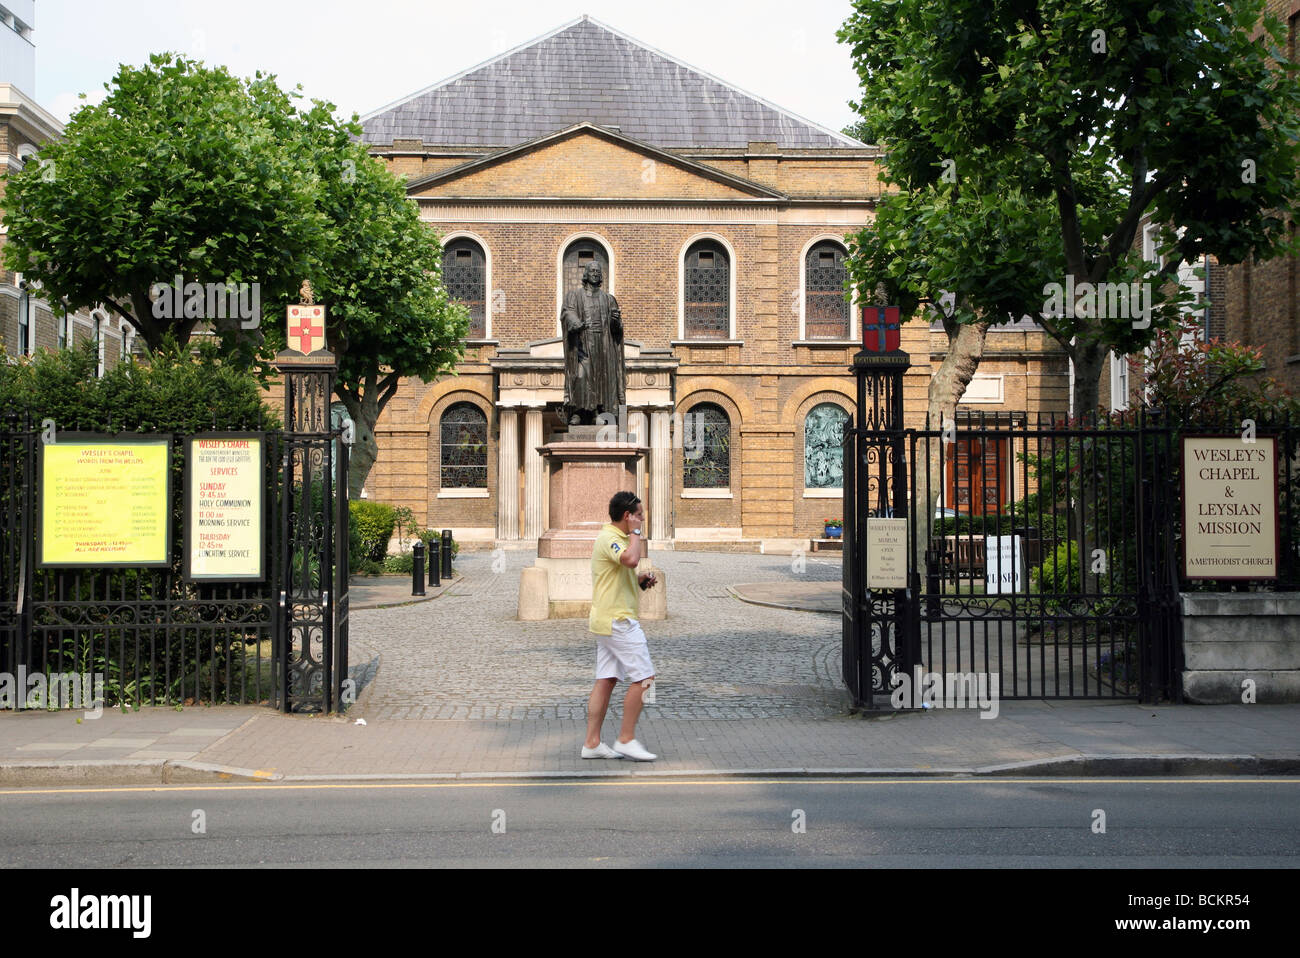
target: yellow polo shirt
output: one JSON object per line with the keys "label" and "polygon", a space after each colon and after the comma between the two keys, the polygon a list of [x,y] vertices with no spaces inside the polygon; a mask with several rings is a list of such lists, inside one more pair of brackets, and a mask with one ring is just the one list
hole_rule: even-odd
{"label": "yellow polo shirt", "polygon": [[611,523],[605,523],[594,545],[591,566],[593,582],[593,599],[589,619],[589,631],[602,635],[611,635],[611,623],[617,619],[636,619],[639,609],[639,588],[635,569],[622,565],[619,558],[629,545],[630,538]]}

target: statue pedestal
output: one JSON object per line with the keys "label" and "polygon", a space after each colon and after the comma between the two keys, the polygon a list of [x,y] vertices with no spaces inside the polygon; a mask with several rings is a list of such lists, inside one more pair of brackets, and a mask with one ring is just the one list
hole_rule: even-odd
{"label": "statue pedestal", "polygon": [[[608,502],[617,491],[636,489],[636,464],[649,450],[638,442],[599,438],[614,433],[615,426],[571,426],[568,433],[552,435],[551,441],[538,449],[549,469],[550,525],[538,541],[538,561],[520,577],[519,618],[540,620],[543,607],[547,618],[577,618],[589,615],[592,591],[591,561],[594,544],[604,524],[608,522]],[[544,583],[534,569],[544,570],[546,595],[544,603],[537,593]],[[644,557],[637,572],[649,571],[651,565]]]}

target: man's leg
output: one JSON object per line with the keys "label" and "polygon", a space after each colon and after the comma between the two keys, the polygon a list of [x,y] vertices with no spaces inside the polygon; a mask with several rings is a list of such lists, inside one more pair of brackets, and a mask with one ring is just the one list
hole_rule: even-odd
{"label": "man's leg", "polygon": [[622,724],[618,742],[625,744],[635,738],[635,728],[643,706],[643,696],[646,685],[654,680],[654,675],[636,682],[629,682],[629,687],[625,697]]}
{"label": "man's leg", "polygon": [[596,748],[601,742],[601,729],[608,707],[613,689],[617,682],[616,678],[605,678],[596,680],[589,698],[587,726],[587,736],[584,744],[588,748]]}

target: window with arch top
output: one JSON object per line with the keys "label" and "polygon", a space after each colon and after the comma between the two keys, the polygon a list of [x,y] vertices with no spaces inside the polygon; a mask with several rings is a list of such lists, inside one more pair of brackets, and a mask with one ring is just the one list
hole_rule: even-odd
{"label": "window with arch top", "polygon": [[730,274],[731,266],[726,248],[720,242],[704,239],[691,244],[686,253],[683,280],[684,334],[687,339],[728,339],[730,334]]}
{"label": "window with arch top", "polygon": [[851,307],[846,297],[845,284],[848,276],[844,247],[833,241],[827,240],[816,243],[807,253],[805,264],[805,338],[844,340],[851,338]]}
{"label": "window with arch top", "polygon": [[709,489],[728,488],[730,484],[730,420],[724,409],[713,403],[700,403],[692,408],[683,418],[683,489]]}
{"label": "window with arch top", "polygon": [[588,266],[594,263],[601,267],[602,277],[602,289],[609,293],[610,275],[609,257],[603,245],[594,239],[582,238],[571,242],[565,251],[562,262],[563,284],[563,293],[567,294],[570,290],[582,290],[582,274]]}
{"label": "window with arch top", "polygon": [[827,402],[819,404],[808,412],[804,425],[804,450],[805,488],[843,489],[843,430],[849,414],[839,405]]}
{"label": "window with arch top", "polygon": [[440,423],[440,487],[445,488],[487,488],[487,418],[483,411],[469,401],[452,404],[443,414]]}
{"label": "window with arch top", "polygon": [[444,248],[443,259],[443,280],[449,299],[466,306],[471,316],[467,338],[472,339],[486,338],[486,255],[481,245],[470,238],[458,238],[448,241]]}

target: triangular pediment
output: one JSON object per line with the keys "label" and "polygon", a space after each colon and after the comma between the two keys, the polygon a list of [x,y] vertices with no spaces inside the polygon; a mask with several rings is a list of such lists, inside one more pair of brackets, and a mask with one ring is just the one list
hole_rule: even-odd
{"label": "triangular pediment", "polygon": [[571,199],[765,201],[784,199],[783,194],[762,185],[670,153],[590,123],[583,123],[409,182],[408,194],[414,198]]}

